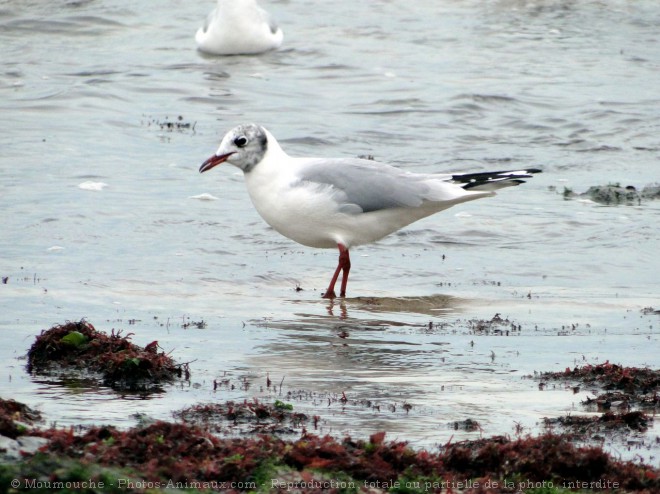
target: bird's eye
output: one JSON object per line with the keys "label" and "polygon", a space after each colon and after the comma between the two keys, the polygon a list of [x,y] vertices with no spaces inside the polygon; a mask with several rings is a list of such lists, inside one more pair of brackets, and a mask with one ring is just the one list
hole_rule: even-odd
{"label": "bird's eye", "polygon": [[244,136],[240,136],[236,138],[235,138],[233,142],[237,147],[241,148],[247,145],[248,141],[246,137]]}

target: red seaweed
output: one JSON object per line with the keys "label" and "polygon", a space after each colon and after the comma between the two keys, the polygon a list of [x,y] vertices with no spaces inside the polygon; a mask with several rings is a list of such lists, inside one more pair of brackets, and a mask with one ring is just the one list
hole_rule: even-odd
{"label": "red seaweed", "polygon": [[122,331],[113,329],[110,335],[96,330],[91,323],[83,320],[77,322],[70,322],[42,331],[28,351],[28,372],[45,373],[55,371],[100,373],[104,384],[119,390],[139,391],[152,389],[162,382],[170,382],[181,377],[187,369],[187,364],[178,364],[170,357],[163,352],[158,352],[157,342],[152,342],[144,348],[132,343],[130,339],[133,333],[122,335]]}

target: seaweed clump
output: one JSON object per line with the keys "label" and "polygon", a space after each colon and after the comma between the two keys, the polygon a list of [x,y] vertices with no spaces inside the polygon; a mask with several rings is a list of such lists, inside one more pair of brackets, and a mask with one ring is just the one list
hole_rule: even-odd
{"label": "seaweed clump", "polygon": [[625,367],[607,362],[602,364],[594,365],[577,366],[573,369],[567,368],[562,372],[545,372],[540,375],[542,380],[564,380],[577,381],[586,385],[595,387],[605,391],[594,399],[590,399],[586,404],[594,402],[602,409],[607,410],[616,402],[622,403],[628,408],[634,405],[643,408],[657,408],[660,403],[660,371],[648,368]]}
{"label": "seaweed clump", "polygon": [[96,330],[91,323],[83,320],[77,322],[69,322],[42,331],[27,353],[28,362],[27,367],[28,372],[42,373],[70,371],[100,373],[104,385],[123,391],[150,391],[162,383],[171,382],[183,376],[189,377],[188,364],[178,364],[170,357],[158,349],[158,345],[155,341],[143,348],[130,342],[131,333],[122,336],[122,330],[112,330],[110,335]]}
{"label": "seaweed clump", "polygon": [[558,425],[570,431],[576,436],[581,437],[587,435],[586,438],[593,437],[594,434],[601,434],[606,432],[623,430],[637,432],[646,432],[653,421],[653,417],[638,411],[620,413],[608,412],[598,416],[575,416],[571,415],[555,418],[544,418],[545,425],[551,426]]}
{"label": "seaweed clump", "polygon": [[580,197],[588,199],[600,204],[611,205],[626,204],[630,205],[641,204],[642,200],[651,200],[660,198],[660,184],[650,184],[639,190],[632,185],[622,186],[618,183],[596,186],[590,186],[584,193],[578,194],[568,188],[564,188],[563,195],[565,199]]}
{"label": "seaweed clump", "polygon": [[[276,400],[274,404],[269,404],[261,402],[255,398],[251,401],[235,402],[199,404],[174,412],[173,415],[188,425],[198,426],[213,432],[243,433],[270,433],[291,434],[302,427],[310,419],[306,414],[293,411],[293,405]],[[314,423],[319,419],[315,416]]]}
{"label": "seaweed clump", "polygon": [[[296,492],[304,494],[322,492],[458,492],[469,494],[533,492],[542,484],[543,492],[561,492],[591,490],[651,494],[660,492],[660,469],[637,462],[617,460],[599,447],[577,447],[568,436],[549,433],[538,437],[509,438],[501,436],[447,444],[435,451],[414,450],[404,441],[385,441],[385,431],[372,434],[368,440],[311,435],[303,431],[298,439],[289,441],[270,435],[221,439],[205,428],[190,424],[159,421],[148,425],[121,430],[111,426],[95,426],[85,430],[49,428],[31,431],[43,439],[38,452],[25,455],[20,462],[0,466],[0,492],[29,491],[37,481],[45,490],[66,482],[72,489],[55,492],[72,492],[81,479],[109,492],[151,492],[155,490],[173,492]],[[214,416],[219,410],[207,407],[188,410],[188,418]],[[245,406],[256,414],[262,414],[260,404],[247,402]],[[221,411],[225,415],[234,405],[227,404]],[[288,409],[285,404],[276,404],[275,408]]]}
{"label": "seaweed clump", "polygon": [[[569,416],[550,419],[544,418],[545,425],[551,427],[558,426],[569,432],[576,438],[584,441],[603,440],[604,435],[626,438],[627,434],[646,432],[654,420],[652,415],[647,415],[644,411],[657,410],[660,400],[659,392],[660,384],[660,371],[647,368],[625,367],[607,362],[597,365],[587,365],[571,369],[567,368],[562,372],[546,372],[541,374],[542,386],[545,380],[552,380],[576,382],[589,387],[595,392],[596,397],[587,397],[582,406],[601,412],[599,416]],[[619,412],[611,411],[619,408]]]}
{"label": "seaweed clump", "polygon": [[0,435],[14,439],[24,434],[28,428],[22,424],[30,425],[43,420],[40,412],[31,408],[26,405],[11,399],[8,400],[0,398]]}
{"label": "seaweed clump", "polygon": [[[203,487],[231,492],[263,490],[306,492],[318,492],[317,484],[330,487],[330,480],[348,485],[350,490],[400,490],[410,485],[427,492],[517,492],[542,482],[564,489],[620,490],[626,492],[652,493],[660,491],[660,472],[655,468],[641,464],[616,460],[598,447],[575,447],[567,437],[550,434],[513,440],[502,436],[447,445],[438,452],[415,451],[404,442],[387,442],[384,432],[373,434],[368,440],[338,439],[305,434],[294,442],[267,435],[251,438],[221,439],[198,427],[184,424],[157,422],[146,427],[120,431],[111,427],[93,427],[80,436],[70,430],[45,430],[50,443],[41,450],[46,454],[76,459],[82,463],[126,468],[139,473],[147,481],[165,487]],[[331,488],[323,492],[341,492]]]}
{"label": "seaweed clump", "polygon": [[504,319],[499,313],[496,313],[491,320],[474,319],[467,321],[471,333],[476,334],[483,334],[504,335],[509,336],[510,331],[515,332],[516,330],[520,331],[522,328],[509,320],[508,318]]}

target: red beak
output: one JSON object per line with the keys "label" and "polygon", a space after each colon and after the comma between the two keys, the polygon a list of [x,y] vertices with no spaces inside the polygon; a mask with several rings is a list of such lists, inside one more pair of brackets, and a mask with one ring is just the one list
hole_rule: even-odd
{"label": "red beak", "polygon": [[234,153],[232,152],[226,154],[220,155],[214,155],[207,159],[201,166],[199,170],[200,173],[203,173],[224,162]]}

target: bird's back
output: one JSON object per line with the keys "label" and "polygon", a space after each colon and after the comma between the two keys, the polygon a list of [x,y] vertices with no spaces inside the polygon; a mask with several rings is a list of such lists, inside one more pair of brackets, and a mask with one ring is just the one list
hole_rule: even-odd
{"label": "bird's back", "polygon": [[210,53],[221,55],[244,54],[254,54],[277,48],[282,44],[283,33],[270,18],[266,11],[260,8],[254,0],[247,0],[227,1],[223,0],[219,2],[215,9],[209,14],[204,25],[197,31],[195,39],[200,50]]}

